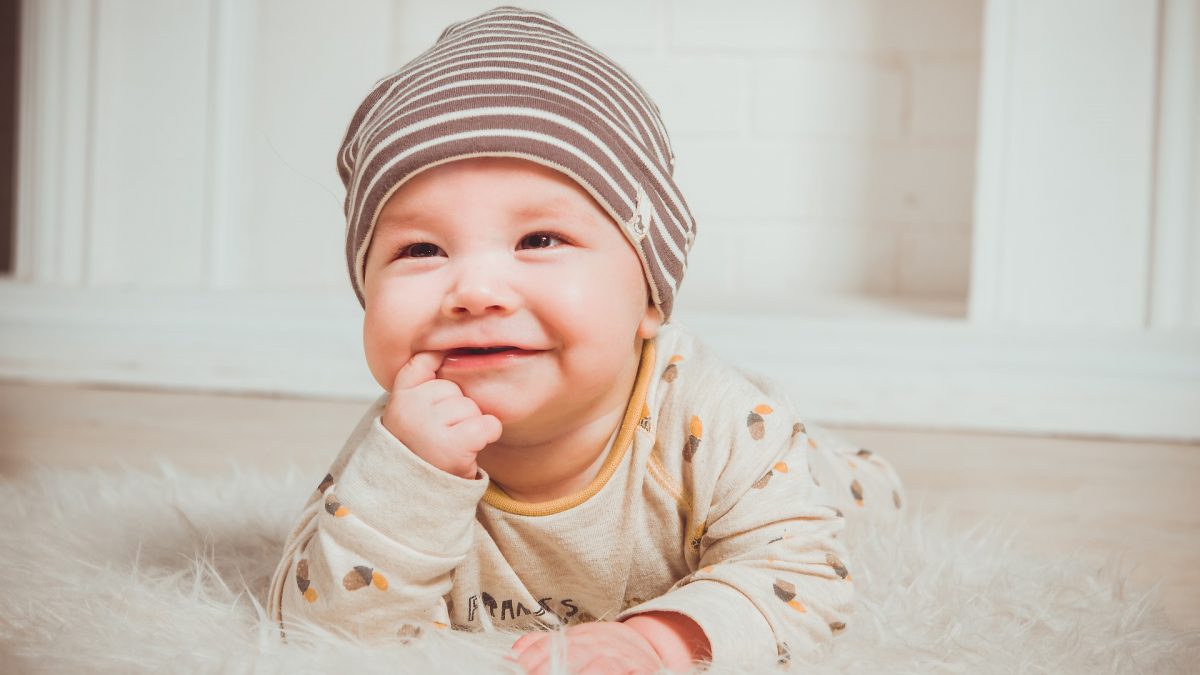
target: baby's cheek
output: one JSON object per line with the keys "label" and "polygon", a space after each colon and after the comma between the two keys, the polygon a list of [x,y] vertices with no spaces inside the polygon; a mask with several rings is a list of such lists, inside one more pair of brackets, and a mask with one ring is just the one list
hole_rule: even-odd
{"label": "baby's cheek", "polygon": [[385,389],[389,390],[399,369],[409,357],[406,350],[401,347],[395,335],[389,331],[386,323],[377,320],[368,315],[363,324],[363,339],[364,355],[373,378]]}

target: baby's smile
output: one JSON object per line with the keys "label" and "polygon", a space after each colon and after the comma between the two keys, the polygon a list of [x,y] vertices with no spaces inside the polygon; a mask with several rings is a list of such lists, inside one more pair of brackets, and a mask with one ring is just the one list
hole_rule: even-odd
{"label": "baby's smile", "polygon": [[440,370],[454,372],[501,368],[525,363],[531,358],[541,354],[545,350],[530,350],[508,347],[501,347],[488,350],[464,349],[455,349],[447,352]]}

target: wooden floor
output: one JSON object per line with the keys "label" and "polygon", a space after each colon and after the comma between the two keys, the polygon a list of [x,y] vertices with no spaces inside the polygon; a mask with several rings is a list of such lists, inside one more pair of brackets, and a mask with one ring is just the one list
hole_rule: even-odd
{"label": "wooden floor", "polygon": [[[984,516],[999,515],[1020,528],[1018,539],[1042,551],[1080,556],[1101,563],[1113,552],[1124,551],[1126,562],[1139,564],[1132,574],[1135,589],[1160,584],[1168,616],[1181,629],[1200,630],[1200,445],[855,428],[827,425],[857,444],[883,454],[892,461],[908,487],[910,502],[954,509],[965,526]],[[16,477],[33,465],[117,467],[119,461],[131,466],[151,466],[160,458],[197,472],[223,471],[233,459],[244,465],[267,467],[289,461],[323,472],[368,403],[179,393],[127,389],[0,382],[0,477]]]}

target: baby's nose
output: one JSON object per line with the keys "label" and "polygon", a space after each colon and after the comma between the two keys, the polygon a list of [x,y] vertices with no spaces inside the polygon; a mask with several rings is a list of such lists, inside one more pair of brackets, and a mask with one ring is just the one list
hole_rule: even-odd
{"label": "baby's nose", "polygon": [[443,312],[449,316],[458,316],[488,313],[507,313],[516,309],[520,303],[520,295],[514,288],[502,265],[481,261],[464,264],[443,303]]}

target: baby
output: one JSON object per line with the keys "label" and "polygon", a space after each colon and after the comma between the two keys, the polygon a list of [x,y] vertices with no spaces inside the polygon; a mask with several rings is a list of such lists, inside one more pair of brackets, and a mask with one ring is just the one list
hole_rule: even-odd
{"label": "baby", "polygon": [[850,557],[838,537],[850,520],[897,518],[904,489],[889,463],[802,420],[777,382],[729,365],[670,316],[696,228],[673,177],[674,156],[657,108],[626,72],[544,13],[500,7],[448,27],[430,49],[374,87],[353,117],[339,154],[339,172],[346,187],[347,263],[364,315],[365,360],[384,393],[368,410],[317,487],[288,539],[270,589],[270,610],[285,634],[314,626],[372,642],[405,641],[431,629],[529,631],[514,642],[512,658],[531,674],[549,669],[548,629],[564,629],[570,666],[597,672],[688,670],[696,661],[749,666],[817,656],[848,623],[854,601]]}

